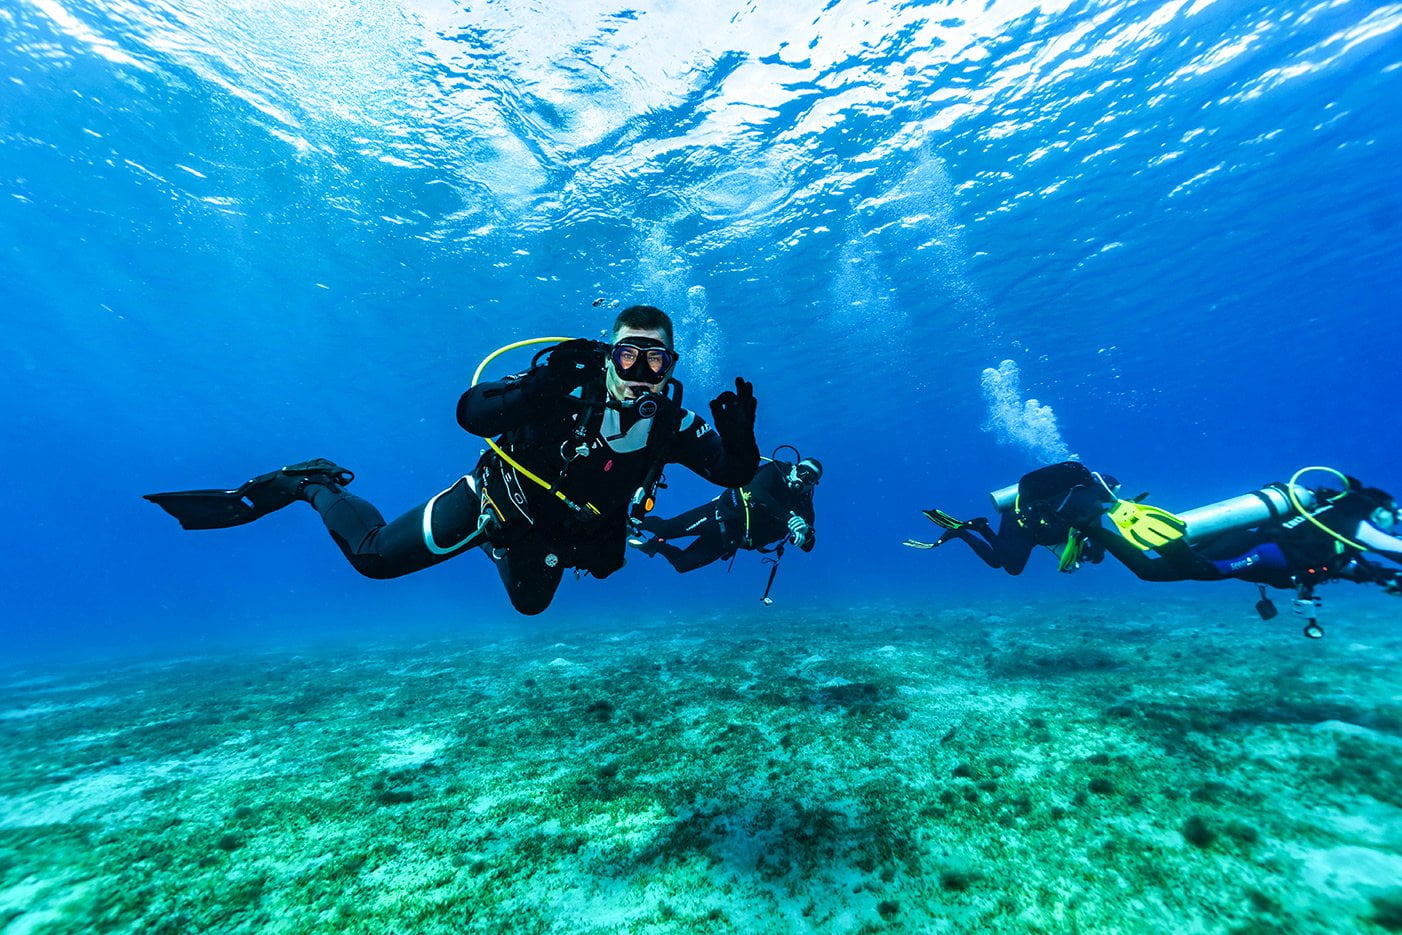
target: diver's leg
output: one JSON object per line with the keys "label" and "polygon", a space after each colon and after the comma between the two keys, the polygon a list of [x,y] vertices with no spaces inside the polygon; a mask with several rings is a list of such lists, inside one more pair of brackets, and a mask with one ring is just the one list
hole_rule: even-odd
{"label": "diver's leg", "polygon": [[990,530],[983,539],[971,533],[968,527],[962,527],[957,529],[951,529],[941,535],[936,544],[942,544],[953,539],[963,542],[982,560],[992,568],[999,568],[1003,565],[997,554],[994,546],[985,540],[993,536]]}
{"label": "diver's leg", "polygon": [[682,538],[701,534],[697,530],[705,526],[708,520],[714,521],[717,507],[714,501],[701,505],[669,519],[648,515],[642,522],[642,529],[664,539]]}
{"label": "diver's leg", "polygon": [[683,549],[664,543],[659,543],[656,548],[658,554],[663,555],[679,573],[685,573],[707,565],[721,558],[728,550],[733,551],[733,547],[728,547],[718,523],[713,520],[697,528],[689,535],[697,535],[696,540]]}
{"label": "diver's leg", "polygon": [[251,522],[306,497],[306,487],[313,483],[344,487],[354,479],[353,473],[326,459],[313,460],[292,465],[252,478],[237,488],[192,490],[148,494],[143,496],[179,520],[183,528],[196,530],[226,528]]}
{"label": "diver's leg", "polygon": [[372,504],[336,485],[311,484],[306,489],[307,499],[320,515],[330,534],[355,569],[365,576],[380,579],[397,577],[430,567],[481,543],[476,534],[481,513],[479,500],[472,478],[464,477],[430,500],[388,523]]}
{"label": "diver's leg", "polygon": [[1272,585],[1283,579],[1288,579],[1290,570],[1289,562],[1279,546],[1272,542],[1265,542],[1231,558],[1219,560],[1210,560],[1209,564],[1224,578],[1235,578],[1251,582]]}
{"label": "diver's leg", "polygon": [[1117,533],[1104,527],[1096,526],[1081,530],[1090,541],[1100,546],[1124,565],[1139,578],[1146,581],[1171,581],[1188,580],[1191,576],[1171,562],[1161,558],[1152,557]]}
{"label": "diver's leg", "polygon": [[1153,557],[1117,533],[1104,527],[1096,526],[1080,529],[1090,541],[1101,546],[1144,581],[1221,580],[1224,576],[1211,563],[1194,554],[1183,539],[1168,543],[1158,549],[1159,557]]}
{"label": "diver's leg", "polygon": [[[1021,525],[1009,514],[1003,514],[998,532],[995,534],[985,518],[979,517],[946,532],[938,540],[941,544],[952,538],[964,542],[982,560],[991,568],[1006,568],[1010,555],[1016,564],[1016,570],[1009,570],[1009,574],[1018,575],[1028,559],[1025,553],[1017,563],[1018,546],[1008,543],[1009,537],[1015,538],[1023,531]],[[1030,553],[1031,545],[1026,550]]]}
{"label": "diver's leg", "polygon": [[1001,567],[1008,575],[1017,576],[1021,574],[1037,544],[1034,534],[1011,513],[1003,513],[996,536],[990,535],[985,536],[994,546],[994,554],[999,564],[993,567]]}
{"label": "diver's leg", "polygon": [[560,557],[543,544],[528,535],[506,548],[488,548],[488,553],[497,568],[513,607],[522,615],[538,615],[549,607],[562,579],[564,567]]}

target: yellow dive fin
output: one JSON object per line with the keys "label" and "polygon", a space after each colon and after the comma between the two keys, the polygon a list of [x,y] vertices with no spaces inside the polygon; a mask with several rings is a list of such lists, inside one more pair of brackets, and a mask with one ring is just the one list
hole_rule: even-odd
{"label": "yellow dive fin", "polygon": [[1175,514],[1161,508],[1131,500],[1119,499],[1107,515],[1124,538],[1143,551],[1153,550],[1182,538],[1188,525]]}
{"label": "yellow dive fin", "polygon": [[1074,572],[1078,568],[1084,549],[1085,539],[1073,528],[1068,535],[1068,540],[1058,555],[1058,571],[1064,573]]}

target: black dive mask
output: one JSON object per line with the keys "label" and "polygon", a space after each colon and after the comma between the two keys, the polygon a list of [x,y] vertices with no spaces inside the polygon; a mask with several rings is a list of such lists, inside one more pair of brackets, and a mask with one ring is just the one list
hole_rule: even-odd
{"label": "black dive mask", "polygon": [[656,339],[639,337],[628,338],[613,345],[610,351],[610,357],[615,373],[626,382],[657,384],[665,380],[675,366],[678,358],[675,352]]}

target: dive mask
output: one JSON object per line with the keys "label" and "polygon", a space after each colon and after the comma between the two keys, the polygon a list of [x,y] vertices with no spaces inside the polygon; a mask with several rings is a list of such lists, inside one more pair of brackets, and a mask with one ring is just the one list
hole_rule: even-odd
{"label": "dive mask", "polygon": [[630,338],[611,346],[610,357],[615,373],[624,381],[653,384],[661,383],[670,374],[678,359],[675,352],[653,338]]}

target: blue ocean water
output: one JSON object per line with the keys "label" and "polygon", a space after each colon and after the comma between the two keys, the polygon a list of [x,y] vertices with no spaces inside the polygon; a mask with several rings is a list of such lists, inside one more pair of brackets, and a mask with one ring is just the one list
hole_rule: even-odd
{"label": "blue ocean water", "polygon": [[[327,456],[357,471],[356,490],[392,517],[446,486],[474,462],[481,443],[455,427],[452,408],[480,359],[505,342],[544,335],[597,335],[621,304],[656,303],[676,317],[688,400],[698,409],[740,373],[757,386],[761,448],[791,443],[828,466],[818,497],[819,548],[784,560],[774,594],[786,609],[828,611],[855,603],[976,604],[980,599],[1192,595],[1250,611],[1247,585],[1145,585],[1111,564],[1060,577],[1045,559],[1015,580],[987,570],[962,549],[919,554],[898,544],[931,532],[919,509],[986,512],[988,491],[1070,452],[1175,510],[1238,494],[1312,463],[1336,466],[1382,487],[1399,487],[1396,337],[1402,265],[1402,7],[1370,2],[1029,2],[536,3],[15,0],[0,12],[0,300],[7,338],[0,350],[0,402],[9,416],[4,625],[12,652],[121,652],[358,631],[461,630],[514,619],[491,566],[474,554],[395,582],[364,581],[347,567],[310,510],[291,509],[239,530],[184,534],[140,493],[231,484],[290,461]],[[767,569],[748,556],[686,576],[638,559],[608,581],[565,581],[552,616],[611,619],[757,610]],[[713,494],[675,469],[659,512],[675,513]],[[1352,596],[1342,587],[1328,594],[1337,613]]]}

